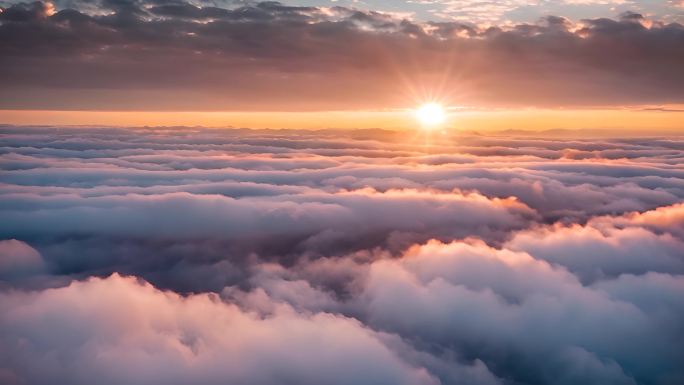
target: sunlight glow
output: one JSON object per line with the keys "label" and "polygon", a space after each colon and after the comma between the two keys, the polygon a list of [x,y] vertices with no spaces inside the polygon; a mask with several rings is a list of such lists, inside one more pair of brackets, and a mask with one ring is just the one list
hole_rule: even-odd
{"label": "sunlight glow", "polygon": [[444,108],[440,104],[434,103],[426,103],[419,107],[415,112],[416,117],[419,122],[425,127],[432,127],[436,126],[445,122],[446,118],[446,114]]}

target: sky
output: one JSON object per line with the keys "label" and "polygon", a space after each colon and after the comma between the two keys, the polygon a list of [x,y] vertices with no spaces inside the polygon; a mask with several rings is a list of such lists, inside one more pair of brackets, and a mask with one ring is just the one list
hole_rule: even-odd
{"label": "sky", "polygon": [[0,0],[0,385],[683,385],[684,373],[684,1],[599,0],[226,1],[218,0],[64,0],[27,2]]}
{"label": "sky", "polygon": [[[649,129],[642,122],[661,112],[654,120],[659,128],[678,129],[684,104],[683,84],[684,48],[683,5],[680,1],[578,0],[554,1],[291,1],[285,2],[146,0],[57,1],[26,3],[4,0],[0,17],[0,121],[16,124],[50,124],[57,115],[63,124],[147,125],[166,124],[268,128],[319,128],[412,128],[416,123],[405,114],[425,102],[439,102],[453,113],[455,129],[499,129],[498,117],[507,111],[509,119],[526,113],[524,125],[535,127],[547,124],[539,115],[561,111],[553,128],[567,128],[562,111],[570,111],[580,122],[571,127]],[[615,115],[609,121],[596,119],[595,110]],[[478,115],[478,124],[469,127],[471,116]]]}
{"label": "sky", "polygon": [[534,22],[538,19],[550,15],[561,15],[574,20],[599,17],[613,17],[617,14],[629,11],[667,20],[681,22],[684,14],[681,1],[655,0],[515,0],[502,1],[438,0],[394,1],[388,0],[333,0],[328,1],[306,0],[295,1],[287,3],[308,6],[340,6],[358,8],[403,15],[418,20],[460,21],[495,25],[505,23]]}

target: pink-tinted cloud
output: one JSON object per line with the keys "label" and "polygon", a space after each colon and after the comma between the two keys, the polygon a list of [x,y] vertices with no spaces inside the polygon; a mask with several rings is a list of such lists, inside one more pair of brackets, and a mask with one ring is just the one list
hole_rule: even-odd
{"label": "pink-tinted cloud", "polygon": [[[511,249],[527,251],[536,257],[566,267],[583,279],[588,281],[624,274],[642,274],[647,272],[684,273],[684,242],[668,233],[659,234],[632,222],[632,226],[625,227],[625,217],[610,218],[606,217],[596,221],[592,220],[586,226],[576,225],[567,226],[557,225],[518,233],[505,245]],[[658,211],[650,211],[643,215],[651,216]],[[658,208],[662,212],[673,207]]]}
{"label": "pink-tinted cloud", "polygon": [[13,280],[38,273],[42,273],[45,269],[44,262],[40,254],[33,248],[24,242],[13,239],[0,241],[0,280]]}
{"label": "pink-tinted cloud", "polygon": [[2,354],[4,371],[32,384],[50,384],[56,381],[77,384],[91,383],[94,379],[103,384],[133,383],[137,384],[202,382],[207,384],[234,383],[271,384],[289,381],[302,384],[335,383],[343,384],[365,382],[395,384],[437,384],[436,380],[423,368],[405,360],[387,346],[383,340],[397,338],[372,331],[353,319],[331,314],[299,314],[284,306],[267,318],[245,312],[210,295],[200,295],[184,298],[174,293],[159,291],[145,283],[115,275],[108,278],[75,283],[63,288],[34,293],[0,295],[0,300],[5,310],[1,316],[3,348]]}

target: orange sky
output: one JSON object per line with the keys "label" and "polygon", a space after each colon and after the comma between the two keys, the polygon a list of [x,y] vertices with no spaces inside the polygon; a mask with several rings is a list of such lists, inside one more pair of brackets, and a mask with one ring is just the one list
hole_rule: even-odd
{"label": "orange sky", "polygon": [[[391,111],[270,112],[156,112],[122,111],[46,111],[0,110],[0,123],[22,125],[96,125],[119,126],[197,126],[218,127],[308,129],[335,128],[367,128],[412,129],[418,126],[412,111],[408,109]],[[684,132],[684,113],[674,108],[660,110],[650,109],[590,109],[568,110],[532,109],[473,111],[452,111],[444,128],[462,130],[499,130],[512,129],[531,130],[566,129],[614,129],[652,132],[656,130],[666,132]]]}

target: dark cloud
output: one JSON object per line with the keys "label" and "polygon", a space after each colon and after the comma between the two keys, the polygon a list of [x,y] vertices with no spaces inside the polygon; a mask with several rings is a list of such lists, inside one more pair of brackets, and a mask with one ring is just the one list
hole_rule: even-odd
{"label": "dark cloud", "polygon": [[647,21],[639,14],[626,14],[618,19],[591,19],[576,25],[561,17],[549,17],[536,24],[523,24],[507,28],[487,28],[456,23],[418,23],[380,13],[340,8],[293,7],[271,1],[230,7],[182,2],[155,2],[105,1],[94,10],[84,5],[55,11],[48,3],[15,4],[4,9],[0,16],[0,81],[4,82],[0,95],[1,108],[142,110],[333,109],[404,106],[411,101],[411,90],[429,88],[456,103],[492,105],[598,105],[682,103],[684,84],[679,70],[684,64],[684,26]]}

